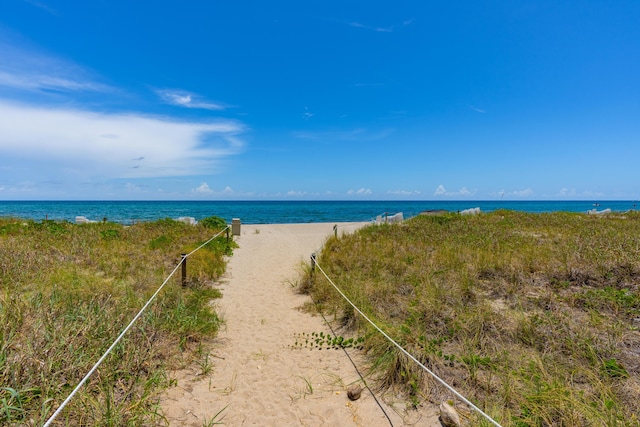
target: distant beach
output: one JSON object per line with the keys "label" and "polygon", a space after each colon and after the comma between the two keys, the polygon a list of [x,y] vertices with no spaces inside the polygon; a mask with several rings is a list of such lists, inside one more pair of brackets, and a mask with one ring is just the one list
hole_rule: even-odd
{"label": "distant beach", "polygon": [[535,213],[564,211],[571,212],[586,212],[593,209],[603,210],[610,209],[614,212],[622,212],[639,209],[640,201],[0,201],[0,217],[13,217],[37,220],[45,219],[75,221],[75,216],[83,216],[91,220],[100,221],[105,218],[109,221],[126,224],[139,221],[149,221],[166,218],[192,217],[198,220],[214,215],[224,218],[229,224],[233,218],[240,218],[244,224],[265,224],[372,221],[378,215],[402,212],[405,218],[410,218],[428,210],[445,210],[455,212],[478,207],[483,213],[504,209]]}

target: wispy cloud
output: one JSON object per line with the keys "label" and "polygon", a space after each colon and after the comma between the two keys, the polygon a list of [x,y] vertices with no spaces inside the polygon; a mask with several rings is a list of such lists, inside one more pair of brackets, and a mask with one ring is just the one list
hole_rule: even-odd
{"label": "wispy cloud", "polygon": [[53,76],[39,73],[35,71],[24,73],[18,71],[12,72],[4,70],[0,70],[0,86],[16,89],[36,91],[61,91],[65,92],[76,91],[89,91],[102,92],[110,90],[109,86],[96,82],[80,79],[75,80],[70,78],[59,76]]}
{"label": "wispy cloud", "polygon": [[421,194],[421,191],[417,190],[391,190],[387,192],[387,194],[403,196],[416,196]]}
{"label": "wispy cloud", "polygon": [[205,100],[200,96],[194,93],[177,89],[159,89],[155,91],[161,99],[168,104],[188,108],[215,110],[223,110],[229,107],[226,105]]}
{"label": "wispy cloud", "polygon": [[293,132],[293,136],[297,138],[324,141],[340,140],[347,141],[373,141],[383,139],[390,135],[395,131],[392,129],[384,129],[373,131],[363,128],[354,128],[356,129],[344,130],[315,131],[301,131]]}
{"label": "wispy cloud", "polygon": [[[598,199],[604,197],[608,197],[605,193],[601,192],[588,190],[582,191],[578,191],[574,188],[570,188],[562,187],[558,193],[554,195],[555,197],[572,199],[570,198],[593,199]],[[620,198],[629,197],[625,195]],[[609,198],[613,195],[609,194]]]}
{"label": "wispy cloud", "polygon": [[484,114],[487,112],[484,110],[471,105],[468,105],[469,108],[474,111],[480,113]]}
{"label": "wispy cloud", "polygon": [[351,190],[347,191],[346,195],[370,195],[372,194],[372,190],[371,189],[361,188],[357,190]]}
{"label": "wispy cloud", "polygon": [[575,197],[577,194],[576,190],[572,188],[573,189],[565,188],[567,187],[563,188],[558,192],[557,196],[562,197]]}
{"label": "wispy cloud", "polygon": [[528,197],[533,195],[535,193],[534,192],[531,188],[527,188],[527,189],[520,190],[516,190],[512,192],[511,191],[511,195],[518,197]]}
{"label": "wispy cloud", "polygon": [[496,193],[491,193],[492,196],[498,197],[502,199],[506,197],[526,198],[534,195],[534,191],[530,188],[519,190],[513,190],[511,191],[501,190]]}
{"label": "wispy cloud", "polygon": [[383,83],[379,83],[376,82],[372,83],[357,83],[352,86],[356,87],[368,87],[383,86]]}
{"label": "wispy cloud", "polygon": [[80,91],[103,92],[113,91],[113,88],[106,84],[102,83],[87,70],[74,64],[61,59],[31,51],[26,51],[0,42],[0,56],[4,59],[0,63],[0,87],[19,90],[46,92],[50,91],[59,92],[76,92]]}
{"label": "wispy cloud", "polygon": [[[381,33],[390,33],[394,31],[398,27],[397,25],[387,26],[386,27],[380,26],[376,26],[364,24],[358,21],[351,21],[346,24],[352,27],[363,29]],[[402,21],[401,26],[406,26],[411,25],[414,21],[414,19],[409,19]]]}
{"label": "wispy cloud", "polygon": [[314,114],[310,112],[307,106],[304,107],[305,110],[303,114],[303,118],[306,120],[310,120],[309,119],[314,116]]}
{"label": "wispy cloud", "polygon": [[476,189],[472,191],[463,186],[460,190],[456,191],[448,191],[443,185],[439,185],[435,191],[433,196],[461,196],[463,197],[470,196],[476,193]]}
{"label": "wispy cloud", "polygon": [[216,173],[221,169],[223,160],[242,151],[245,143],[239,137],[245,130],[240,123],[228,120],[204,123],[174,121],[164,118],[132,114],[107,114],[78,110],[45,108],[0,101],[0,155],[5,161],[16,165],[15,174],[24,176],[39,175],[41,180],[47,177],[56,177],[60,179],[113,179],[182,176],[191,176]]}
{"label": "wispy cloud", "polygon": [[370,30],[377,32],[386,32],[388,33],[393,32],[393,27],[379,27],[366,25],[358,22],[350,22],[349,25],[356,28],[360,28]]}
{"label": "wispy cloud", "polygon": [[35,0],[23,0],[24,2],[32,5],[43,10],[44,10],[52,15],[57,16],[59,16],[58,15],[57,11],[46,4],[42,2]]}

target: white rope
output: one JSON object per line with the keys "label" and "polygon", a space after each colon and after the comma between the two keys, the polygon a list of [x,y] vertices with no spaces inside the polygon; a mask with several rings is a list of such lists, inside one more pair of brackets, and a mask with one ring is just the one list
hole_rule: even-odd
{"label": "white rope", "polygon": [[488,420],[489,422],[498,427],[503,427],[488,415],[439,377],[433,372],[425,366],[388,335],[379,327],[350,300],[335,284],[328,276],[317,261],[315,254],[311,254],[315,264],[325,277],[343,298],[367,321],[388,340],[394,345],[403,353],[412,360],[444,386],[461,400]]}
{"label": "white rope", "polygon": [[364,224],[362,223],[367,224],[371,222],[372,221],[356,221],[358,222],[354,222],[338,223],[333,226],[337,228],[338,228],[354,226],[355,225]]}
{"label": "white rope", "polygon": [[106,351],[98,361],[85,376],[71,393],[42,427],[48,427],[56,418],[93,373],[101,364],[108,355],[115,347],[136,321],[155,298],[173,275],[188,257],[209,243],[219,236],[231,226],[228,226],[210,239],[191,252],[184,256],[165,280],[162,284],[123,331]]}

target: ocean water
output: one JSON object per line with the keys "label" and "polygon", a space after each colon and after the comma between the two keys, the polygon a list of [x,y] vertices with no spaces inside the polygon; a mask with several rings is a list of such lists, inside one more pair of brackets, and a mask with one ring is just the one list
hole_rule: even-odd
{"label": "ocean water", "polygon": [[127,224],[140,221],[149,221],[166,218],[193,217],[197,220],[214,215],[224,218],[229,224],[233,218],[240,218],[241,222],[247,224],[333,222],[344,222],[369,221],[380,215],[402,212],[405,218],[413,217],[426,210],[442,209],[455,212],[466,209],[478,207],[484,212],[505,209],[536,213],[560,211],[577,212],[585,212],[595,208],[599,210],[608,208],[617,212],[640,209],[640,201],[608,201],[604,202],[584,201],[0,201],[0,217],[13,217],[37,220],[45,219],[75,221],[75,216],[84,216],[91,220],[101,221],[105,218],[109,221]]}

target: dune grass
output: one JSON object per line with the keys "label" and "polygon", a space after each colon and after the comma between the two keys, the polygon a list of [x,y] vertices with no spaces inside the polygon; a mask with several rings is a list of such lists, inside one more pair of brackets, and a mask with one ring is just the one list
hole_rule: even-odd
{"label": "dune grass", "polygon": [[[398,225],[369,226],[352,235],[329,239],[318,258],[321,266],[345,293],[408,351],[504,426],[640,426],[640,214],[636,212],[601,217],[569,213],[531,214],[508,211],[473,216],[447,215],[417,217]],[[318,272],[302,282],[323,310],[368,338],[364,344],[371,361],[373,374],[382,388],[402,386],[415,406],[425,399],[439,402],[453,397],[362,321]],[[484,421],[466,412],[468,425],[487,425]]]}
{"label": "dune grass", "polygon": [[[128,227],[109,222],[78,225],[65,222],[0,219],[0,385],[0,425],[42,425],[92,367],[179,262],[181,253],[188,253],[220,230],[200,225],[190,226],[170,219],[138,224]],[[188,259],[189,286],[182,288],[179,277],[170,281],[156,299],[57,419],[55,425],[164,425],[165,421],[158,407],[159,392],[171,385],[166,370],[193,359],[199,342],[216,334],[221,321],[208,303],[220,294],[208,285],[225,271],[224,255],[230,253],[234,244],[221,236]]]}

